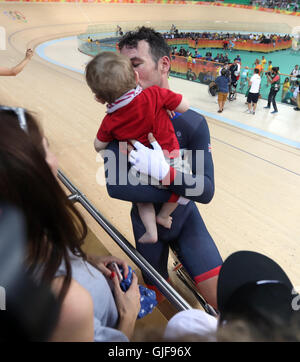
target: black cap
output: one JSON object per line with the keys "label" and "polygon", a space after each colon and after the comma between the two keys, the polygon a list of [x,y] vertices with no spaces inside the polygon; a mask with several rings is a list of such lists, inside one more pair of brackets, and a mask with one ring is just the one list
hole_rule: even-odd
{"label": "black cap", "polygon": [[297,294],[293,291],[293,286],[289,278],[280,266],[267,256],[251,251],[239,251],[229,256],[222,265],[219,276],[217,295],[218,308],[220,312],[220,320],[225,319],[224,315],[233,314],[237,314],[241,316],[245,314],[263,317],[267,319],[276,320],[282,323],[286,322],[294,315],[293,300]]}

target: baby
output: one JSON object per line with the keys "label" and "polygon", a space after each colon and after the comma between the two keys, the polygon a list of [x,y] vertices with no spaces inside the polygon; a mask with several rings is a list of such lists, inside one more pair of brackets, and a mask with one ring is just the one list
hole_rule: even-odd
{"label": "baby", "polygon": [[[148,133],[152,133],[163,149],[167,161],[175,168],[181,160],[178,141],[175,134],[173,126],[167,112],[174,111],[182,113],[188,110],[188,105],[182,96],[167,89],[156,86],[149,87],[144,90],[138,85],[139,79],[138,73],[134,70],[129,59],[116,52],[102,52],[89,62],[86,68],[86,81],[93,92],[97,101],[103,104],[107,103],[107,113],[102,122],[95,139],[94,145],[97,152],[106,148],[109,142],[113,140],[126,141],[134,139],[149,147]],[[176,208],[178,204],[187,204],[188,200],[182,197],[177,196],[174,202],[164,203],[156,217],[153,203],[137,203],[139,214],[146,230],[145,234],[137,241],[144,243],[155,243],[158,239],[156,222],[170,230],[172,222],[171,214]]]}

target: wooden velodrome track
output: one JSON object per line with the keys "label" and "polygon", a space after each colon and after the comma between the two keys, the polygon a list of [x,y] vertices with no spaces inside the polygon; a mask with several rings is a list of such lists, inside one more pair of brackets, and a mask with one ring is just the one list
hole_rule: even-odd
{"label": "wooden velodrome track", "polygon": [[[285,270],[296,287],[300,285],[299,245],[300,235],[299,209],[300,199],[300,151],[296,149],[221,123],[212,119],[208,119],[211,134],[215,171],[216,191],[213,201],[207,205],[197,205],[224,259],[234,251],[245,249],[261,252],[276,260]],[[133,235],[129,216],[130,204],[109,197],[104,186],[96,185],[96,175],[99,167],[93,147],[93,141],[101,119],[104,114],[104,107],[96,104],[81,75],[49,63],[35,55],[23,72],[16,77],[2,77],[0,84],[1,104],[22,106],[34,112],[42,124],[52,149],[56,154],[60,163],[60,168],[66,175],[88,198],[124,235],[129,241],[133,242]],[[205,21],[209,20],[270,23],[297,25],[300,19],[292,16],[256,12],[249,10],[189,5],[81,4],[61,3],[0,3],[0,24],[5,27],[7,38],[7,50],[1,52],[1,66],[11,66],[17,63],[23,56],[27,47],[34,47],[47,40],[77,34],[86,30],[88,24],[95,22],[107,23],[111,22],[164,21]],[[90,229],[97,238],[91,248],[100,249],[100,243],[112,254],[124,257],[122,252],[87,214],[86,219]],[[27,17],[27,23],[13,21],[2,13],[9,10],[20,11]]]}

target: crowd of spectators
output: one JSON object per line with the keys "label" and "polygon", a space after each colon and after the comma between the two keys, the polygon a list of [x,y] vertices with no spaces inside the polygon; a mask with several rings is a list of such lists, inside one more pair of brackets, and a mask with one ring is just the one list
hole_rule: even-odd
{"label": "crowd of spectators", "polygon": [[251,33],[247,34],[223,32],[179,32],[177,28],[175,32],[168,32],[163,34],[165,39],[176,39],[180,38],[189,39],[196,41],[196,45],[198,40],[204,39],[211,40],[224,40],[243,41],[247,41],[251,40],[254,43],[270,43],[276,41],[286,41],[291,40],[290,34],[285,34],[284,36],[276,34],[268,34],[270,33],[264,34],[265,33],[257,34]]}
{"label": "crowd of spectators", "polygon": [[251,0],[251,5],[255,6],[259,6],[264,8],[277,9],[283,9],[289,11],[295,11],[295,12],[299,11],[300,7],[300,3],[299,1],[289,0],[253,0],[252,2]]}
{"label": "crowd of spectators", "polygon": [[[222,54],[223,53],[219,53],[214,57],[213,57],[211,52],[206,52],[206,53],[202,55],[198,50],[195,50],[194,53],[188,50],[181,46],[178,50],[178,48],[176,45],[175,47],[171,47],[171,55],[174,56],[181,56],[186,57],[188,62],[193,63],[195,59],[200,59],[208,61],[214,61],[220,63],[230,63],[230,60],[228,56],[228,53]],[[236,55],[240,62],[241,60],[240,55]]]}

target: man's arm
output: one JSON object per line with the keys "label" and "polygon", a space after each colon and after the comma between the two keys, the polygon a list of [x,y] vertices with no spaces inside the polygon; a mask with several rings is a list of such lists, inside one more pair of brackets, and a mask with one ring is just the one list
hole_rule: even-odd
{"label": "man's arm", "polygon": [[185,146],[189,164],[191,169],[191,173],[184,173],[176,170],[176,174],[173,182],[168,186],[168,190],[178,195],[183,196],[194,201],[202,203],[209,203],[212,199],[214,195],[214,168],[211,150],[210,132],[205,117],[194,111],[190,110],[188,112],[174,120],[173,123],[175,130],[185,135]]}

